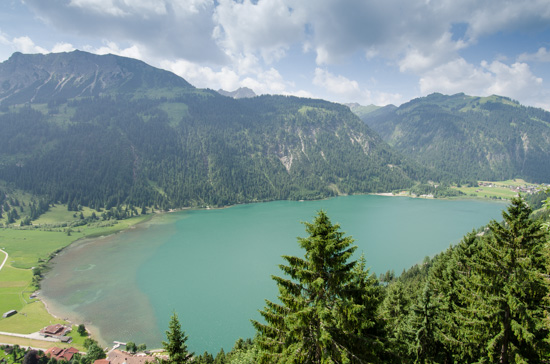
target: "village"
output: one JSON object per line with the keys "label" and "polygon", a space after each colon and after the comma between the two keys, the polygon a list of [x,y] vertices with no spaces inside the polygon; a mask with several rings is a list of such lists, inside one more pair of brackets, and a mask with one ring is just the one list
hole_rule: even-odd
{"label": "village", "polygon": [[[115,341],[111,347],[94,350],[90,345],[87,353],[71,346],[65,347],[52,346],[45,350],[41,348],[0,343],[0,364],[15,363],[27,363],[32,364],[45,363],[49,364],[64,363],[109,364],[136,364],[155,363],[159,361],[168,359],[168,355],[163,354],[163,349],[147,351],[145,345],[136,346],[135,344]],[[55,342],[68,344],[72,342],[72,337],[68,335],[72,330],[70,326],[59,324],[52,324],[35,333],[27,334],[0,333],[4,335],[53,343]],[[90,335],[81,324],[77,330],[81,337]],[[7,317],[14,314],[11,310],[3,315]],[[95,340],[87,338],[92,345],[96,344]],[[86,361],[81,359],[88,356]],[[127,350],[120,350],[123,346]],[[34,356],[32,359],[27,356]]]}
{"label": "village", "polygon": [[[548,188],[548,185],[524,184],[520,185],[514,184],[503,185],[502,183],[498,184],[494,182],[481,181],[478,183],[479,187],[497,188],[507,188],[511,191],[515,192],[517,194],[533,194],[542,191],[546,188]],[[480,192],[483,190],[476,190],[476,192]]]}

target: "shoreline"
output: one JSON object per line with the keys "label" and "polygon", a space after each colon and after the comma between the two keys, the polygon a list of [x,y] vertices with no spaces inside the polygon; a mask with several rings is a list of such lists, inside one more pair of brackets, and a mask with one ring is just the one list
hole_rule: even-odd
{"label": "shoreline", "polygon": [[[86,322],[82,319],[78,319],[78,314],[75,318],[71,316],[76,314],[74,312],[66,315],[60,315],[58,311],[54,308],[51,308],[56,305],[46,298],[39,294],[39,301],[43,304],[45,309],[49,315],[56,319],[61,320],[66,322],[72,326],[77,326],[80,324],[84,324],[89,335],[88,337],[97,341],[101,347],[111,347],[103,337],[101,336],[99,327],[94,326],[92,323]],[[66,311],[60,310],[64,314],[66,313]]]}
{"label": "shoreline", "polygon": [[[219,207],[188,207],[177,209],[172,209],[168,211],[157,211],[147,214],[147,218],[125,228],[108,234],[94,235],[93,234],[76,239],[66,246],[62,248],[60,252],[69,247],[74,247],[74,245],[89,240],[94,240],[101,239],[112,236],[138,228],[147,227],[142,224],[147,223],[155,224],[163,222],[162,216],[174,216],[174,213],[185,211],[197,210],[224,209],[244,204],[231,205]],[[75,325],[75,322],[84,323],[90,333],[90,337],[97,340],[102,347],[112,347],[112,344],[107,341],[102,337],[100,329],[92,324],[91,322],[87,323],[83,320],[78,318],[78,314],[69,310],[65,311],[57,306],[55,302],[42,296],[40,299],[43,303],[46,310],[52,317],[68,321],[71,325]],[[385,193],[379,193],[357,194],[360,195],[372,195],[398,197],[409,197],[414,198],[413,196],[402,194],[404,193],[396,194],[389,192]],[[342,196],[333,196],[322,200],[330,199]],[[493,201],[492,200],[480,198],[479,200]],[[283,201],[294,201],[292,200],[280,200]]]}
{"label": "shoreline", "polygon": [[[69,312],[56,308],[56,304],[41,294],[37,298],[44,306],[45,309],[48,314],[55,319],[66,321],[68,323],[72,326],[75,325],[84,324],[89,333],[89,337],[97,341],[101,347],[113,347],[101,335],[101,330],[91,322],[87,322],[83,319],[79,318],[75,312]],[[92,234],[77,238],[64,247],[57,251],[56,255],[77,244],[84,243],[88,240],[95,240],[110,237],[127,231],[135,228],[140,225],[151,221],[156,216],[157,212],[146,215],[145,219],[120,230],[105,234]],[[45,264],[48,266],[54,257],[53,257]],[[168,212],[160,212],[159,215]]]}

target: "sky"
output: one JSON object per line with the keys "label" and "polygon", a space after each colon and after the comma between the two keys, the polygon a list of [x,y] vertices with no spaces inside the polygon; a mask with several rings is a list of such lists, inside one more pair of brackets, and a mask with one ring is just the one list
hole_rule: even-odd
{"label": "sky", "polygon": [[153,66],[174,72],[197,87],[232,91],[240,87],[248,87],[258,94],[281,94],[324,99],[336,102],[397,106],[412,99],[436,92],[451,94],[462,92],[474,96],[502,95],[525,104],[550,110],[550,0],[218,0],[2,0],[0,4],[0,62],[7,60],[14,52],[33,53],[66,52],[77,49],[99,54],[109,53],[139,59]]}

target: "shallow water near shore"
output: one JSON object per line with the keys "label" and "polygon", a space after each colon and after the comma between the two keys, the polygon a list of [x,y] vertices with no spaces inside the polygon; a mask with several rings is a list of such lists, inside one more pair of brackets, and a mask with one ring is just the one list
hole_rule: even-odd
{"label": "shallow water near shore", "polygon": [[41,285],[44,299],[55,314],[96,327],[105,344],[110,344],[114,340],[146,343],[149,348],[160,347],[171,314],[177,311],[182,327],[190,338],[187,342],[189,349],[199,354],[206,350],[215,354],[222,347],[228,352],[239,337],[251,337],[255,334],[249,319],[261,319],[258,310],[263,308],[265,299],[275,299],[278,291],[270,275],[282,275],[277,265],[283,263],[281,255],[304,256],[295,238],[307,236],[301,221],[311,222],[317,211],[324,209],[334,223],[339,223],[342,231],[354,238],[357,246],[356,257],[364,253],[372,273],[379,274],[391,269],[398,273],[457,242],[468,232],[487,223],[492,219],[500,220],[505,204],[478,200],[432,200],[366,195],[340,197],[319,201],[282,201],[234,206],[226,209],[202,210],[188,210],[156,216],[148,222],[126,232],[103,238],[79,241],[54,258],[54,267]]}

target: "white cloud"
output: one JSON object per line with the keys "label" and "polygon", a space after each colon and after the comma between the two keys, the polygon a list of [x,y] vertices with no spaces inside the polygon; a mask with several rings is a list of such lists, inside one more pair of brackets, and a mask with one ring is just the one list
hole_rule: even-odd
{"label": "white cloud", "polygon": [[164,1],[152,0],[70,0],[69,6],[77,7],[91,11],[117,17],[128,16],[138,13],[146,17],[148,13],[152,12],[156,14],[163,15],[167,12]]}
{"label": "white cloud", "polygon": [[[520,35],[531,34],[539,36],[539,46],[545,44],[540,36],[550,23],[550,8],[547,0],[463,0],[459,2],[447,0],[396,0],[384,1],[338,0],[47,0],[24,0],[23,4],[47,25],[68,36],[48,43],[31,33],[18,33],[40,41],[40,47],[25,37],[15,38],[0,35],[0,43],[13,50],[44,52],[49,49],[65,51],[81,45],[100,40],[84,49],[97,53],[112,53],[141,59],[154,65],[166,65],[199,87],[232,89],[247,85],[259,93],[302,93],[311,95],[312,90],[294,91],[295,85],[286,78],[291,74],[307,77],[316,67],[315,85],[337,100],[380,103],[387,102],[396,103],[403,98],[400,94],[378,92],[351,79],[324,71],[336,63],[344,63],[359,72],[372,74],[354,76],[358,80],[368,79],[379,70],[386,76],[398,69],[405,84],[403,91],[414,97],[417,81],[422,93],[433,90],[482,94],[490,92],[508,92],[510,97],[518,98],[512,83],[532,99],[542,100],[543,82],[524,63],[532,61],[550,62],[550,48],[541,48],[535,53],[512,54],[515,44],[495,50],[485,65],[462,59],[468,55],[463,50],[474,44],[482,44],[488,34],[503,39],[510,31]],[[400,91],[392,78],[392,88]],[[514,81],[507,83],[506,77],[511,77]]]}
{"label": "white cloud", "polygon": [[427,51],[422,51],[416,48],[412,48],[407,51],[405,57],[399,61],[399,68],[401,72],[411,71],[415,73],[421,73],[438,66],[455,58],[458,51],[466,46],[465,41],[452,41],[452,34],[449,32],[445,32],[438,40],[433,43],[433,47],[428,47]]}
{"label": "white cloud", "polygon": [[82,36],[86,38],[104,39],[119,44],[131,44],[139,46],[141,54],[150,58],[177,59],[183,58],[193,61],[222,63],[227,61],[223,52],[213,38],[214,23],[212,16],[215,5],[214,0],[73,0],[69,2],[65,0],[25,0],[25,4],[46,24],[69,34],[73,37]]}
{"label": "white cloud", "polygon": [[52,49],[51,52],[55,53],[64,52],[70,52],[75,50],[75,48],[72,44],[63,42],[59,43],[56,43]]}
{"label": "white cloud", "polygon": [[542,79],[533,75],[529,67],[526,63],[517,62],[509,66],[498,61],[491,62],[493,63],[482,62],[482,67],[489,71],[492,75],[493,83],[486,88],[488,94],[492,94],[509,96],[516,99],[531,97],[536,96],[540,91],[542,84]]}
{"label": "white cloud", "polygon": [[320,68],[315,68],[315,75],[313,80],[313,84],[321,87],[333,94],[340,95],[350,99],[355,98],[362,97],[362,92],[357,81],[351,80],[345,77],[340,75],[336,76],[327,71]]}
{"label": "white cloud", "polygon": [[313,84],[322,88],[331,95],[330,99],[340,102],[348,103],[351,102],[357,102],[366,105],[373,104],[377,105],[398,104],[403,103],[403,97],[399,94],[394,94],[378,91],[371,91],[367,89],[362,89],[357,81],[349,79],[341,75],[335,75],[326,70],[320,68],[316,68],[313,80]]}
{"label": "white cloud", "polygon": [[139,46],[135,45],[125,48],[120,48],[116,43],[112,42],[105,42],[104,46],[97,48],[91,46],[87,46],[83,47],[85,51],[93,53],[102,55],[107,54],[111,54],[143,60],[145,58],[141,51]]}
{"label": "white cloud", "polygon": [[296,91],[287,92],[283,92],[280,94],[287,96],[294,96],[304,98],[314,98],[314,96],[311,92],[304,90],[298,90]]}
{"label": "white cloud", "polygon": [[45,49],[39,46],[35,45],[33,41],[27,36],[22,36],[24,37],[18,37],[13,39],[11,43],[14,48],[18,51],[22,52],[23,53],[47,53],[49,52]]}
{"label": "white cloud", "polygon": [[9,45],[11,43],[8,38],[7,35],[1,32],[0,33],[0,43],[5,45]]}
{"label": "white cloud", "polygon": [[372,104],[381,106],[390,105],[388,104],[399,105],[405,101],[403,95],[396,93],[390,93],[375,91],[371,92],[371,98],[365,102],[365,105]]}
{"label": "white cloud", "polygon": [[[207,66],[202,66],[198,64],[184,60],[179,60],[174,62],[168,61],[161,62],[161,67],[169,70],[184,78],[194,86],[203,88],[220,89],[232,91],[240,87],[246,87],[250,88],[257,94],[287,94],[292,92],[287,89],[294,86],[292,83],[285,81],[281,75],[275,68],[263,69],[256,64],[253,58],[244,57],[239,60],[235,61],[236,67],[232,68],[228,67],[221,67],[217,69]],[[244,66],[251,65],[250,69]]]}
{"label": "white cloud", "polygon": [[493,94],[510,97],[531,105],[541,102],[543,80],[533,74],[526,63],[517,62],[509,65],[496,60],[490,63],[483,61],[478,67],[466,62],[463,58],[459,58],[426,73],[420,79],[420,86],[422,94],[437,92],[451,94],[462,92],[473,95],[486,96]]}
{"label": "white cloud", "polygon": [[164,61],[161,63],[161,67],[169,70],[182,77],[196,87],[204,88],[221,89],[231,91],[239,87],[239,76],[232,70],[226,67],[222,67],[219,71],[215,71],[211,67],[203,66],[184,60],[179,60],[174,62],[168,61]]}
{"label": "white cloud", "polygon": [[543,47],[540,47],[536,53],[528,54],[530,53],[523,53],[519,56],[518,57],[518,61],[521,62],[529,61],[544,62],[550,62],[550,51]]}
{"label": "white cloud", "polygon": [[451,94],[462,92],[480,95],[486,93],[482,91],[486,85],[491,83],[491,75],[483,70],[468,63],[461,57],[427,72],[421,77],[419,81],[421,93],[424,95],[434,92],[439,92]]}
{"label": "white cloud", "polygon": [[242,86],[251,88],[258,94],[281,94],[286,92],[287,87],[292,86],[294,84],[285,81],[278,71],[274,67],[256,74],[254,78],[250,77],[246,77],[241,83]]}
{"label": "white cloud", "polygon": [[217,25],[213,33],[222,46],[229,52],[234,54],[254,52],[260,54],[269,63],[284,57],[286,50],[291,44],[303,40],[303,27],[306,22],[302,12],[293,10],[285,0],[260,0],[253,4],[250,0],[239,2],[231,0],[220,0],[214,12],[213,18]]}
{"label": "white cloud", "polygon": [[100,1],[96,0],[71,0],[68,6],[83,8],[89,11],[106,14],[114,16],[124,16],[129,14],[124,11],[114,4],[113,0]]}
{"label": "white cloud", "polygon": [[[490,0],[482,2],[471,1],[466,8],[468,17],[466,19],[469,25],[468,33],[471,38],[478,38],[484,35],[493,34],[500,31],[510,32],[520,29],[534,29],[547,27],[550,20],[550,8],[547,0],[526,0],[522,1],[514,0]],[[456,5],[462,5],[459,1]]]}

